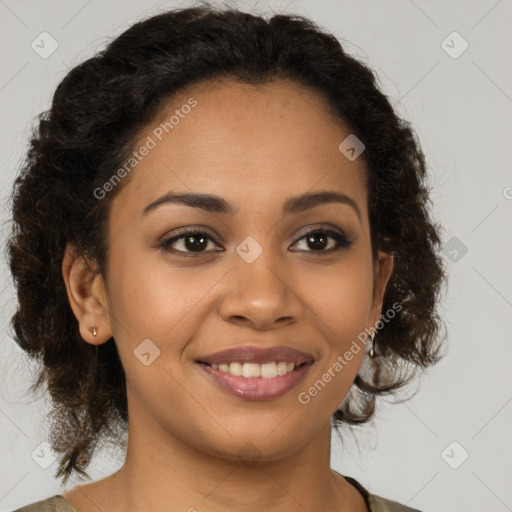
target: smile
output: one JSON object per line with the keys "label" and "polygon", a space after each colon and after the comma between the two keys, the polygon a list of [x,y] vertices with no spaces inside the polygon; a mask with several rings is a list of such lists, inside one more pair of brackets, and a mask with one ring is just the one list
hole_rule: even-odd
{"label": "smile", "polygon": [[260,347],[252,346],[239,346],[211,354],[205,354],[194,361],[211,379],[214,384],[233,395],[246,400],[267,400],[282,396],[297,386],[303,379],[315,360],[312,354],[298,350],[289,346]]}
{"label": "smile", "polygon": [[261,364],[244,362],[246,363],[236,362],[218,364],[214,363],[210,364],[212,369],[227,373],[236,376],[242,376],[246,378],[255,378],[259,377],[268,378],[275,378],[292,372],[300,365],[296,365],[292,362],[279,361],[281,362],[269,362]]}

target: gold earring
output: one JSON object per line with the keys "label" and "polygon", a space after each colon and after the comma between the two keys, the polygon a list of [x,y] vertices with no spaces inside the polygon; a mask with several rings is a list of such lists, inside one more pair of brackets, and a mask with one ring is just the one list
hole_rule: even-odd
{"label": "gold earring", "polygon": [[375,331],[373,331],[370,336],[371,342],[372,342],[372,346],[369,353],[369,354],[372,359],[375,355]]}
{"label": "gold earring", "polygon": [[91,327],[90,330],[95,338],[96,334],[97,336],[97,328],[95,327]]}

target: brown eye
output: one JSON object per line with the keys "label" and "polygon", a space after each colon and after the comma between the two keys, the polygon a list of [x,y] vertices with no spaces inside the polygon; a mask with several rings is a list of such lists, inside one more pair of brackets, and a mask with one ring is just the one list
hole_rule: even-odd
{"label": "brown eye", "polygon": [[169,252],[184,253],[200,253],[207,252],[208,243],[210,242],[214,245],[216,245],[214,240],[206,232],[197,230],[189,230],[162,242],[159,246],[164,250]]}
{"label": "brown eye", "polygon": [[[345,248],[347,248],[353,243],[347,239],[345,235],[332,230],[324,229],[315,229],[310,231],[300,238],[297,243],[304,240],[310,250],[306,249],[306,252],[330,253]],[[330,240],[335,242],[330,244]]]}
{"label": "brown eye", "polygon": [[[185,255],[200,254],[215,251],[221,251],[224,249],[215,249],[216,242],[207,232],[200,230],[187,230],[162,242],[160,245],[161,249],[167,252]],[[344,234],[328,229],[313,229],[308,232],[299,239],[295,244],[302,242],[307,246],[302,249],[292,249],[305,252],[315,252],[321,254],[329,254],[344,248],[348,248],[352,243]]]}

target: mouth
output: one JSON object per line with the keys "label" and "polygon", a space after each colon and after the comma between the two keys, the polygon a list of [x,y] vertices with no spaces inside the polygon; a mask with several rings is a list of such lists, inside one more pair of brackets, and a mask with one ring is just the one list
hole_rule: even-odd
{"label": "mouth", "polygon": [[286,347],[276,347],[269,349],[265,349],[246,347],[240,347],[202,357],[194,361],[212,380],[219,387],[233,395],[246,400],[268,400],[282,396],[297,386],[303,379],[315,361],[312,355]]}

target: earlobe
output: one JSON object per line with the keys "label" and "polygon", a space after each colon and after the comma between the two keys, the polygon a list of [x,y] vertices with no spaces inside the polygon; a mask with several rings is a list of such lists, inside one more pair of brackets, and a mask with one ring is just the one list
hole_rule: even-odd
{"label": "earlobe", "polygon": [[99,272],[81,255],[77,253],[74,247],[68,244],[65,251],[62,264],[62,273],[70,306],[78,322],[81,336],[86,342],[96,345],[102,344],[112,337],[109,317],[107,297],[103,278]]}

